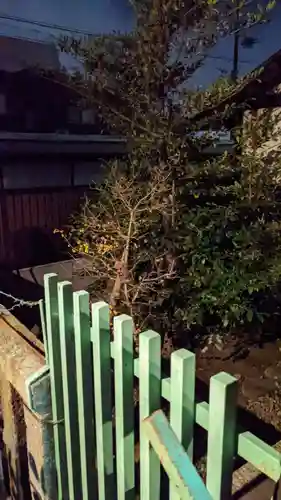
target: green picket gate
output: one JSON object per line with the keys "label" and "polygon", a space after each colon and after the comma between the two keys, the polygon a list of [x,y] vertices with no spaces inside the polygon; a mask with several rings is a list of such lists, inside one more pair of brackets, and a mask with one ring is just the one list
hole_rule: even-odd
{"label": "green picket gate", "polygon": [[[228,374],[220,373],[211,378],[209,404],[205,402],[195,403],[195,355],[184,349],[171,353],[171,377],[161,378],[161,339],[159,334],[149,331],[140,334],[138,359],[134,357],[132,319],[124,314],[114,319],[114,341],[111,340],[109,306],[103,302],[93,304],[90,311],[89,294],[85,291],[73,292],[71,282],[59,282],[56,274],[49,274],[44,277],[45,296],[44,313],[46,326],[43,330],[46,356],[46,366],[50,379],[55,465],[57,480],[57,491],[54,500],[134,500],[139,489],[141,500],[160,500],[161,463],[169,478],[170,490],[167,497],[173,500],[187,499],[202,500],[226,500],[231,498],[234,457],[239,455],[273,480],[280,480],[280,454],[251,433],[238,430],[236,423],[237,393],[237,380]],[[193,443],[195,422],[208,431],[207,468],[206,487],[193,465]],[[140,448],[140,484],[136,485],[135,462],[135,377],[139,380],[138,385]],[[161,409],[161,398],[170,402],[169,422]]]}

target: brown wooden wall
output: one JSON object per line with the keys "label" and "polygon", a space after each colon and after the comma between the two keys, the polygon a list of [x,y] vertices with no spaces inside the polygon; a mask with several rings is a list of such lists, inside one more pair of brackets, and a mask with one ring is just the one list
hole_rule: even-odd
{"label": "brown wooden wall", "polygon": [[68,188],[31,190],[0,191],[0,265],[17,268],[39,265],[58,260],[63,246],[58,235],[53,234],[54,228],[59,228],[68,223],[69,217],[79,206],[85,193],[85,188],[79,187]]}

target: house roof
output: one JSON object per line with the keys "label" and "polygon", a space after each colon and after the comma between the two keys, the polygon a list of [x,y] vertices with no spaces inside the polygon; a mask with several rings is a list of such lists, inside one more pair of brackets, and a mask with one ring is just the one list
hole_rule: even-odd
{"label": "house roof", "polygon": [[[238,87],[233,90],[228,96],[218,104],[206,108],[201,112],[195,115],[193,119],[196,121],[202,119],[213,116],[222,111],[229,105],[237,104],[237,110],[242,108],[238,106],[242,104],[250,108],[273,107],[281,106],[280,94],[272,92],[281,82],[281,48],[271,56],[242,80]],[[235,107],[233,111],[235,114]]]}
{"label": "house roof", "polygon": [[243,85],[243,82],[238,90],[232,98],[233,101],[239,102],[246,101],[253,104],[255,106],[254,102],[261,99],[262,97],[272,95],[272,91],[281,83],[281,48],[250,73],[247,76]]}
{"label": "house roof", "polygon": [[273,88],[281,82],[281,49],[280,49],[272,55],[261,65],[256,69],[260,69],[261,72],[259,78],[263,84],[266,84]]}
{"label": "house roof", "polygon": [[12,72],[16,72],[33,67],[38,67],[47,70],[60,70],[60,65],[58,53],[55,45],[50,43],[38,42],[4,36],[0,36],[0,71]]}

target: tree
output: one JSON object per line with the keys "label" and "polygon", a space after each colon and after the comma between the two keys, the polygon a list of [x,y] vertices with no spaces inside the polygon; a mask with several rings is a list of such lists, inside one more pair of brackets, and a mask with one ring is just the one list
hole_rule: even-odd
{"label": "tree", "polygon": [[[237,148],[235,164],[227,155],[213,161],[204,159],[203,150],[211,138],[197,134],[212,117],[222,126],[234,111],[228,100],[255,74],[237,82],[222,79],[207,91],[187,89],[186,82],[207,56],[207,49],[213,45],[219,36],[228,36],[232,29],[231,17],[238,7],[233,1],[231,10],[219,10],[216,1],[186,2],[178,0],[149,0],[135,3],[137,23],[135,31],[127,36],[106,36],[80,42],[64,39],[60,48],[73,52],[85,61],[88,77],[66,83],[74,86],[81,95],[98,108],[104,120],[113,131],[126,136],[130,144],[130,153],[127,159],[111,162],[104,184],[97,189],[94,200],[87,200],[80,214],[74,218],[70,231],[63,234],[74,252],[86,258],[85,272],[93,276],[93,292],[97,298],[107,293],[113,309],[130,313],[141,328],[149,325],[166,332],[184,331],[200,324],[210,330],[215,324],[221,329],[261,316],[256,309],[256,297],[263,290],[276,285],[280,275],[280,238],[269,219],[261,223],[260,201],[264,199],[265,189],[274,197],[274,175],[269,175],[266,186],[260,185],[262,165],[251,152],[237,163],[239,152]],[[274,241],[274,251],[266,261],[262,258],[263,238],[265,231]],[[261,21],[261,14],[250,12],[246,17],[248,25]],[[253,164],[256,168],[255,187],[251,176]]]}

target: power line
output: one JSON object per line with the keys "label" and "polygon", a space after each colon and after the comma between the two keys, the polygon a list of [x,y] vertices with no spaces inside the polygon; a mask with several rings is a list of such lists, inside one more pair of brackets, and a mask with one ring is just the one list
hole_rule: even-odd
{"label": "power line", "polygon": [[46,39],[33,37],[33,39],[31,36],[19,35],[13,35],[15,34],[10,35],[0,34],[0,36],[7,36],[12,38],[15,39],[32,42],[35,42],[39,44],[54,43],[55,43],[55,40],[51,36]]}
{"label": "power line", "polygon": [[[234,61],[233,60],[231,57],[223,56],[218,56],[209,54],[208,53],[207,58],[211,59],[215,59],[230,62]],[[248,64],[252,62],[251,60],[239,60],[239,63]]]}
{"label": "power line", "polygon": [[80,34],[86,36],[95,36],[95,34],[87,31],[73,28],[56,24],[51,24],[39,21],[31,20],[25,18],[14,16],[7,15],[2,13],[0,13],[0,19],[3,19],[15,22],[25,23],[26,24],[33,25],[45,28],[48,28],[61,31]]}
{"label": "power line", "polygon": [[[32,25],[44,28],[46,28],[73,33],[80,34],[86,36],[100,36],[94,33],[85,31],[86,30],[77,29],[69,27],[56,24],[47,23],[39,21],[31,20],[24,18],[16,16],[11,16],[0,12],[0,19]],[[229,61],[233,59],[225,56],[215,56],[209,54],[207,58]],[[22,36],[13,36],[16,38],[33,40],[29,37]],[[242,60],[241,59],[240,63],[244,64],[248,64],[252,61]],[[34,41],[41,41],[36,39]]]}

